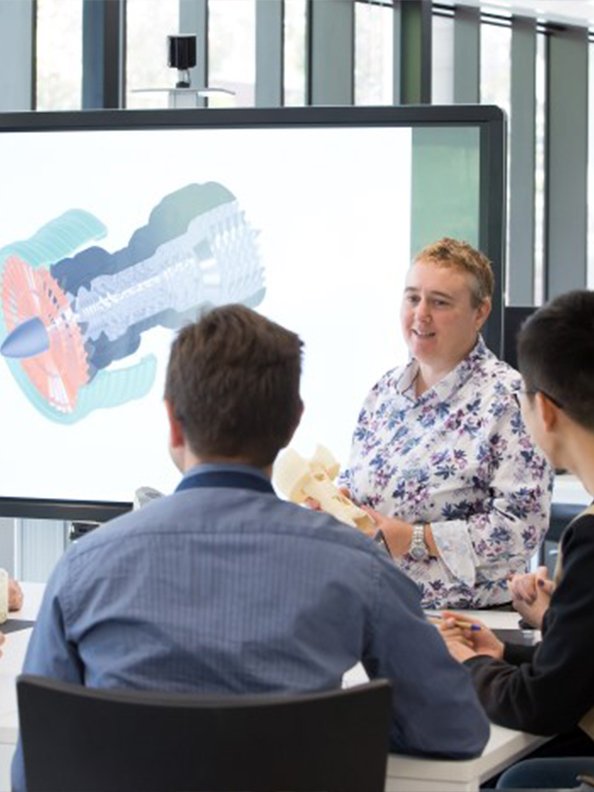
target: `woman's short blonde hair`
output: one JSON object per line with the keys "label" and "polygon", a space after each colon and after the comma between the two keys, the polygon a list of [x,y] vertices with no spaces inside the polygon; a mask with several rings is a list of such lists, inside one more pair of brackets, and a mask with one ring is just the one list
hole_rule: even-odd
{"label": "woman's short blonde hair", "polygon": [[494,289],[494,277],[489,258],[466,242],[445,237],[436,242],[428,245],[421,249],[414,257],[413,264],[421,261],[430,260],[441,266],[448,267],[454,267],[471,275],[471,300],[474,308],[478,307],[486,299],[492,297]]}

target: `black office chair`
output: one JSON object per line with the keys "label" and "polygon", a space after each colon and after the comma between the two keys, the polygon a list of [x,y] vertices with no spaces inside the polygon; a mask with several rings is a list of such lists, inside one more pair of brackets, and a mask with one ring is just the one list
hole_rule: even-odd
{"label": "black office chair", "polygon": [[18,703],[28,792],[59,790],[63,792],[155,792],[160,791],[210,792],[272,792],[286,789],[295,792],[379,792],[384,790],[391,706],[391,685],[382,679],[354,688],[306,695],[286,695],[210,697],[202,695],[92,689],[23,674],[17,681]]}

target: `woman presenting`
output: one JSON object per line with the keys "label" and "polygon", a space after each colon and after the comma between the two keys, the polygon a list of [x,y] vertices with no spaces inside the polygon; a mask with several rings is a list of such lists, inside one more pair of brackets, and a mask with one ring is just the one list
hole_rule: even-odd
{"label": "woman presenting", "polygon": [[395,561],[421,588],[424,607],[484,608],[510,602],[507,580],[512,574],[525,572],[548,527],[552,470],[526,434],[516,396],[520,386],[519,374],[488,351],[479,333],[490,312],[494,280],[488,258],[465,242],[445,238],[419,251],[408,273],[401,310],[402,330],[412,357],[408,364],[385,374],[366,397],[354,434],[349,465],[340,480],[354,501],[366,507],[375,520]]}

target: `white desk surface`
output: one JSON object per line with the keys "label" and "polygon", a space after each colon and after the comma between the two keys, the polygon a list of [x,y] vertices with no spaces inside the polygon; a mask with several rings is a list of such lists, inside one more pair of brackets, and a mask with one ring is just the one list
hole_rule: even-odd
{"label": "white desk surface", "polygon": [[[490,739],[482,755],[472,760],[450,761],[422,759],[398,755],[389,755],[386,783],[386,792],[475,792],[483,781],[528,754],[548,739],[492,725]],[[10,792],[10,766],[18,732],[18,719],[15,684],[15,678],[20,672],[31,630],[27,629],[9,634],[3,647],[3,655],[0,659],[0,792]],[[494,629],[513,629],[517,627],[519,617],[515,613],[499,611],[464,611],[465,615],[478,617]],[[43,593],[44,584],[23,584],[25,599],[23,610],[12,615],[16,618],[35,619]],[[345,678],[345,685],[355,684],[366,679],[361,667],[357,666]]]}

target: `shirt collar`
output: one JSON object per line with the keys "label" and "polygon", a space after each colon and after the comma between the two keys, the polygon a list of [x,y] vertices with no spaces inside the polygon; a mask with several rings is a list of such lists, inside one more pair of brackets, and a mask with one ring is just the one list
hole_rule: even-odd
{"label": "shirt collar", "polygon": [[246,464],[230,463],[202,463],[191,468],[184,474],[183,479],[204,473],[211,472],[237,472],[250,474],[263,479],[266,481],[270,481],[269,477],[260,468]]}
{"label": "shirt collar", "polygon": [[[462,387],[475,371],[478,366],[491,354],[480,334],[477,342],[469,354],[451,371],[435,385],[424,393],[421,398],[424,402],[434,398],[441,402],[450,399],[458,389]],[[413,402],[417,401],[414,389],[414,382],[419,370],[419,365],[417,360],[413,358],[409,362],[396,382],[396,388],[399,393]]]}

